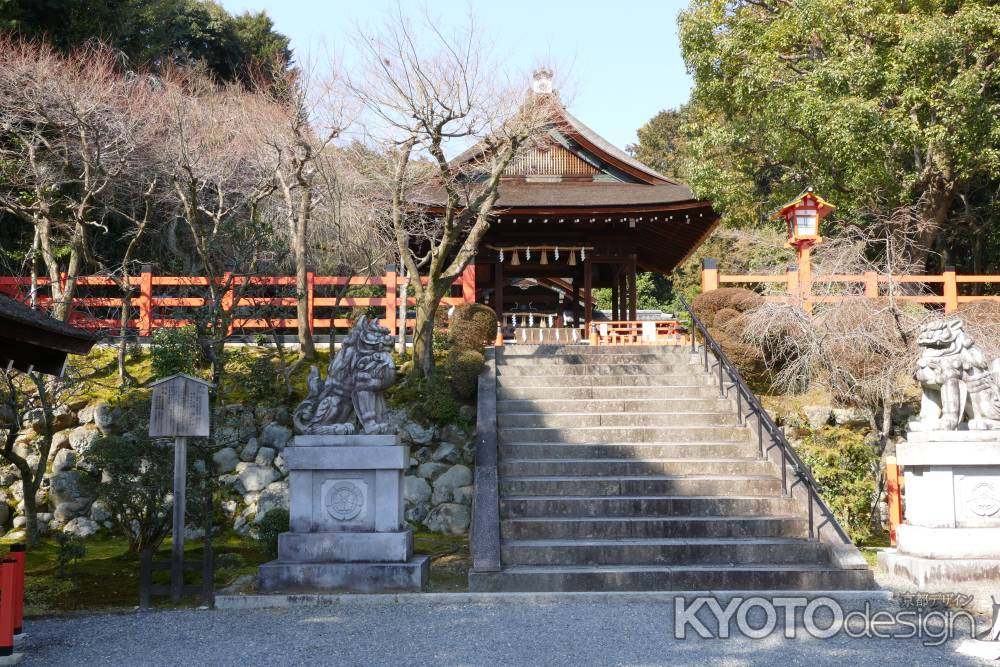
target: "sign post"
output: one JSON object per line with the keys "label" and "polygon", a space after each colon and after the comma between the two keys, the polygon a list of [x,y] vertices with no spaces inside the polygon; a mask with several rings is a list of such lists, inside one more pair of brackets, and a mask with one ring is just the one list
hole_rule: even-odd
{"label": "sign post", "polygon": [[151,384],[153,390],[149,430],[150,437],[174,437],[174,465],[172,529],[171,583],[170,588],[173,603],[179,602],[183,591],[184,567],[184,544],[186,501],[187,437],[205,437],[209,435],[209,389],[212,385],[204,380],[185,374],[177,374],[157,381]]}

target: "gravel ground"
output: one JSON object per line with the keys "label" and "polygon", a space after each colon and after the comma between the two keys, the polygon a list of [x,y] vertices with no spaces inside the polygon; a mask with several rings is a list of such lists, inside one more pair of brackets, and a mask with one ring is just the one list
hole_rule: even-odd
{"label": "gravel ground", "polygon": [[[853,639],[843,636],[822,640],[805,637],[785,639],[779,630],[766,639],[674,639],[674,605],[662,602],[581,601],[539,602],[372,602],[368,600],[320,606],[269,610],[185,610],[33,620],[26,623],[25,665],[311,665],[362,666],[387,665],[570,665],[810,665],[982,665],[980,660],[955,654],[957,640],[932,648],[923,646],[920,639]],[[754,614],[750,620],[760,626],[765,616]]]}

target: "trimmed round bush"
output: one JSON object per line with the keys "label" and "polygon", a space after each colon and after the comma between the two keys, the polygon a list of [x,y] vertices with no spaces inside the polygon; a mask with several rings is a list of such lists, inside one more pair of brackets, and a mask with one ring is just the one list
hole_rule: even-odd
{"label": "trimmed round bush", "polygon": [[725,310],[734,310],[742,313],[758,307],[764,303],[764,298],[759,294],[750,290],[741,288],[722,288],[700,294],[692,301],[692,308],[697,316],[709,327],[716,324],[716,317],[719,312]]}
{"label": "trimmed round bush", "polygon": [[448,358],[448,370],[451,380],[452,389],[459,398],[466,400],[473,398],[476,394],[478,386],[478,378],[485,362],[485,357],[483,353],[477,350],[467,349],[452,349]]}
{"label": "trimmed round bush", "polygon": [[484,347],[493,343],[495,339],[496,329],[496,314],[494,310],[482,304],[463,304],[456,306],[449,321],[448,332],[452,349],[481,351]]}

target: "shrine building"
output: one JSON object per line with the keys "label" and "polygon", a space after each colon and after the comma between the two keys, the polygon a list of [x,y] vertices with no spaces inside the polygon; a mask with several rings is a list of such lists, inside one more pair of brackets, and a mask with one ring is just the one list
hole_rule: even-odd
{"label": "shrine building", "polygon": [[[586,337],[595,318],[593,288],[611,288],[613,321],[621,324],[637,321],[636,276],[638,272],[672,273],[707,238],[720,220],[709,202],[696,199],[686,185],[661,174],[609,143],[566,110],[552,86],[552,72],[543,68],[533,75],[532,93],[557,96],[545,144],[515,158],[504,173],[496,206],[497,214],[476,257],[463,278],[467,290],[475,289],[475,301],[493,306],[506,333],[520,342],[555,342],[550,335],[527,338],[523,329],[576,329],[571,338]],[[454,159],[459,162],[475,158],[475,147]],[[558,340],[569,341],[565,331]]]}

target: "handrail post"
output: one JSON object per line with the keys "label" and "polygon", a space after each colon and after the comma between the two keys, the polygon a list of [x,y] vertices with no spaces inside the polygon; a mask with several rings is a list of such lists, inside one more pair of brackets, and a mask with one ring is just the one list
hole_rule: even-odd
{"label": "handrail post", "polygon": [[894,456],[890,456],[886,458],[885,471],[885,482],[889,530],[890,546],[896,546],[896,536],[897,527],[902,521],[901,490],[899,476],[899,469]]}
{"label": "handrail post", "polygon": [[152,332],[153,316],[153,311],[152,296],[153,284],[152,269],[150,264],[142,264],[139,283],[139,295],[138,332],[139,336],[146,337],[150,336]]}
{"label": "handrail post", "polygon": [[781,456],[782,489],[783,496],[789,496],[787,478],[787,462],[786,453],[783,447],[779,447]]}
{"label": "handrail post", "polygon": [[716,260],[706,258],[702,260],[701,283],[701,292],[703,293],[715,290],[719,288],[719,273]]}
{"label": "handrail post", "polygon": [[958,308],[958,295],[956,273],[954,266],[945,266],[943,273],[943,285],[944,307],[946,313],[954,313]]}
{"label": "handrail post", "polygon": [[315,271],[307,271],[306,276],[306,304],[309,333],[314,335],[315,331],[314,321],[315,317],[314,311],[315,307],[314,303],[315,299]]}
{"label": "handrail post", "polygon": [[719,389],[721,398],[726,398],[726,393],[724,387],[723,365],[721,356],[717,354]]}
{"label": "handrail post", "polygon": [[391,332],[395,332],[397,324],[398,299],[397,288],[397,279],[396,266],[393,264],[387,264],[385,268],[385,274],[384,278],[385,286],[385,325]]}
{"label": "handrail post", "polygon": [[814,510],[812,494],[808,493],[806,495],[806,500],[808,507],[808,537],[811,541],[815,537],[814,518]]}

